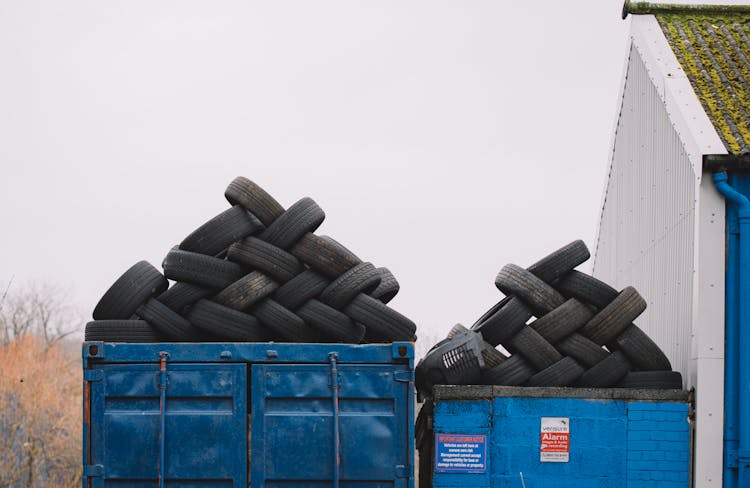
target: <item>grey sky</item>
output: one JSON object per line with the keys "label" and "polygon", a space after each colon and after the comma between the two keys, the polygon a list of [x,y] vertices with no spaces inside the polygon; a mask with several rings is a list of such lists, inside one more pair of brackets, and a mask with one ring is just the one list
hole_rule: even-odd
{"label": "grey sky", "polygon": [[303,196],[312,196],[328,214],[319,233],[332,235],[366,260],[391,268],[403,287],[393,306],[417,322],[423,337],[446,333],[455,322],[469,324],[501,296],[493,284],[495,274],[507,261],[526,265],[563,244],[580,237],[593,249],[625,54],[627,22],[620,19],[621,1],[538,2],[456,1],[360,1],[206,2],[0,0],[0,214],[4,230],[0,248],[0,283],[42,281],[71,286],[74,299],[88,315],[101,294],[122,271],[141,258],[159,266],[164,255],[190,231],[227,206],[222,190],[238,174],[260,183],[286,207]]}

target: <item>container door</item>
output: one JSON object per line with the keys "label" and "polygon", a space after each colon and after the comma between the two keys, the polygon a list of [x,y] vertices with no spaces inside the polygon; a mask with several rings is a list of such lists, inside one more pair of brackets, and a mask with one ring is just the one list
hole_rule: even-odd
{"label": "container door", "polygon": [[[166,486],[171,488],[222,487],[243,488],[247,487],[247,415],[246,364],[167,364],[166,408],[160,409],[160,373],[158,364],[121,364],[117,365],[94,365],[85,373],[91,385],[90,407],[91,423],[87,470],[90,487],[158,488],[159,466],[163,461]],[[160,420],[162,413],[165,417],[163,431],[164,459],[160,461],[162,424]]]}
{"label": "container door", "polygon": [[[331,368],[326,365],[252,365],[252,437],[251,462],[252,488],[305,488],[333,486],[334,471],[338,465],[334,445],[334,423],[336,419],[333,397]],[[409,395],[413,388],[410,378],[410,371],[406,365],[339,365],[338,369],[339,479],[341,488],[411,487],[410,428],[408,410],[413,404]]]}

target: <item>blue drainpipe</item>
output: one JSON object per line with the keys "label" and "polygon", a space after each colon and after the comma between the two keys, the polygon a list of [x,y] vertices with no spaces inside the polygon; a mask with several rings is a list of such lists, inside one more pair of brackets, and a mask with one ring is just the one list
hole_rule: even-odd
{"label": "blue drainpipe", "polygon": [[727,209],[726,304],[725,320],[726,324],[725,345],[725,411],[724,434],[724,488],[743,488],[750,487],[750,353],[740,354],[744,351],[750,351],[750,303],[740,298],[750,293],[750,200],[734,187],[740,185],[745,186],[750,180],[742,175],[732,175],[732,185],[729,184],[726,172],[713,173],[713,179],[718,190],[731,204]]}

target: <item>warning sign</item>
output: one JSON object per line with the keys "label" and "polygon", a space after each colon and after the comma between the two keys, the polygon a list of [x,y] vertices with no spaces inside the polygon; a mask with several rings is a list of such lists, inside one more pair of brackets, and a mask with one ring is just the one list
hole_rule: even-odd
{"label": "warning sign", "polygon": [[436,436],[436,447],[435,472],[482,473],[486,471],[486,435],[462,434],[442,434],[438,433]]}
{"label": "warning sign", "polygon": [[570,442],[570,422],[568,417],[541,417],[541,424],[540,455],[540,462],[569,462]]}

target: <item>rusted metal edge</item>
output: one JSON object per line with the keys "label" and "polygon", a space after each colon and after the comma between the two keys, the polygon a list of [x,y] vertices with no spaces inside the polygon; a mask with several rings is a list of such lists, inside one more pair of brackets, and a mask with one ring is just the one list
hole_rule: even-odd
{"label": "rusted metal edge", "polygon": [[625,19],[630,14],[638,15],[647,14],[675,14],[698,13],[709,15],[722,14],[750,14],[750,5],[720,5],[690,4],[674,4],[643,2],[632,2],[629,0],[625,0],[622,10],[622,18]]}

